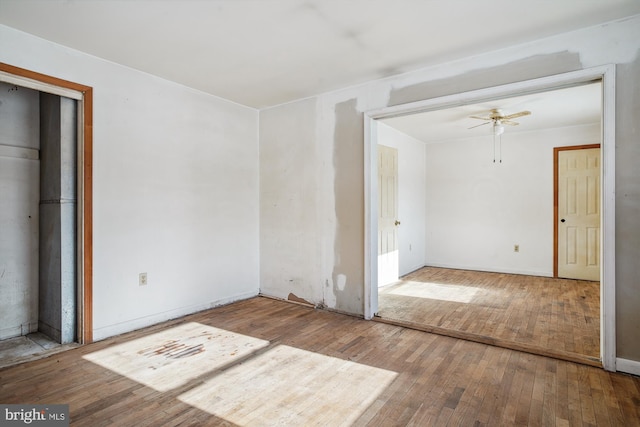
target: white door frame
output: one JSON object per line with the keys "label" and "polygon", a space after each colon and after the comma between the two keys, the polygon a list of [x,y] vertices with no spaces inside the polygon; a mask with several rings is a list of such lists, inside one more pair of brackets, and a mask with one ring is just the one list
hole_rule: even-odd
{"label": "white door frame", "polygon": [[531,80],[419,101],[365,112],[364,119],[365,225],[365,261],[364,318],[371,319],[378,311],[377,272],[377,197],[377,119],[443,109],[520,95],[545,91],[601,80],[603,89],[602,138],[602,181],[601,254],[600,347],[601,360],[604,368],[609,371],[616,371],[615,308],[615,65],[605,65]]}

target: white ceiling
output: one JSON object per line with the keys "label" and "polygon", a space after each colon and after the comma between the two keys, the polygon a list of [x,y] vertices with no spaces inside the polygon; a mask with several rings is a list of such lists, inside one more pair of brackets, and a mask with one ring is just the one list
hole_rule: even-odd
{"label": "white ceiling", "polygon": [[640,13],[640,0],[453,0],[85,0],[0,0],[0,23],[88,53],[256,108],[269,106],[463,57],[469,56]]}
{"label": "white ceiling", "polygon": [[521,132],[600,123],[602,114],[601,82],[585,85],[470,105],[391,118],[381,121],[402,132],[426,143],[435,143],[458,139],[473,138],[480,136],[491,135],[492,129],[491,124],[482,125],[486,121],[470,118],[469,115],[487,117],[492,109],[500,109],[505,116],[525,110],[530,111],[531,115],[516,118],[517,126],[505,126],[505,135]]}

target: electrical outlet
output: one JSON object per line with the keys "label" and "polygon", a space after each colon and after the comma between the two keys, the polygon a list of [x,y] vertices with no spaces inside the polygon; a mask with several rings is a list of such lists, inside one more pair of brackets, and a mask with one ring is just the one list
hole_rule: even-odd
{"label": "electrical outlet", "polygon": [[514,246],[514,252],[519,252],[519,245],[517,244],[515,245]]}
{"label": "electrical outlet", "polygon": [[147,285],[147,274],[146,272],[144,273],[140,273],[139,276],[139,286],[143,286]]}

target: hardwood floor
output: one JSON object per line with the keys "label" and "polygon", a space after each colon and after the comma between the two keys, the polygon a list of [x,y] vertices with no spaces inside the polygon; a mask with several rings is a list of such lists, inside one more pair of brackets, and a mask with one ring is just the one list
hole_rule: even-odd
{"label": "hardwood floor", "polygon": [[214,309],[34,361],[0,370],[0,403],[69,404],[72,426],[181,426],[347,425],[366,426],[410,425],[419,426],[444,425],[485,426],[518,425],[545,426],[625,426],[640,425],[640,377],[607,372],[602,369],[333,313],[286,302],[259,297]]}
{"label": "hardwood floor", "polygon": [[427,331],[499,346],[600,366],[600,328],[599,283],[595,282],[520,275],[425,267],[402,278],[398,283],[379,288],[379,316],[385,319]]}

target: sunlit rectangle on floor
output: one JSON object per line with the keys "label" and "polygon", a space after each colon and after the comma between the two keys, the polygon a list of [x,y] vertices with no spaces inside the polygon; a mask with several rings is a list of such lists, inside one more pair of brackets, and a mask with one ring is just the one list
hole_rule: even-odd
{"label": "sunlit rectangle on floor", "polygon": [[182,401],[240,426],[289,425],[293,426],[314,425],[351,425],[398,375],[394,372],[283,345],[279,345],[223,372],[178,397]]}
{"label": "sunlit rectangle on floor", "polygon": [[235,362],[268,345],[267,341],[235,333],[194,322],[190,322],[172,327],[162,331],[85,355],[85,359],[159,391],[165,391],[173,389],[214,370],[226,367]]}
{"label": "sunlit rectangle on floor", "polygon": [[447,284],[441,284],[424,282],[404,281],[393,290],[387,291],[388,294],[439,300],[464,303],[470,303],[478,293],[479,289],[475,287]]}

